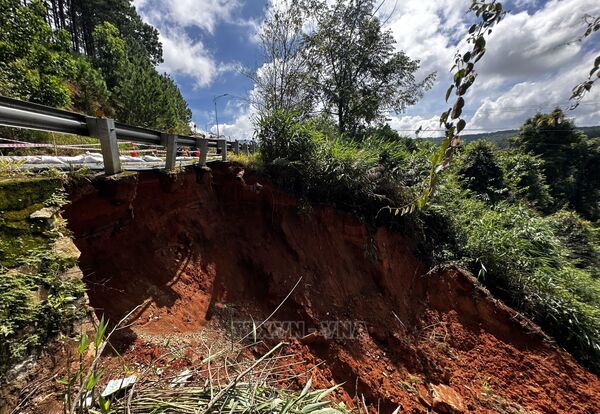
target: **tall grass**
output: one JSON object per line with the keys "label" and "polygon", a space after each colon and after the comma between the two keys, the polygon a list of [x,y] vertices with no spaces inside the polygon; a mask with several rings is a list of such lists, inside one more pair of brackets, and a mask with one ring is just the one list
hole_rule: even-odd
{"label": "tall grass", "polygon": [[449,238],[442,242],[434,243],[438,261],[455,261],[472,270],[499,297],[532,319],[585,364],[600,373],[600,281],[584,270],[577,268],[569,258],[568,250],[555,232],[548,219],[535,212],[522,203],[510,203],[503,201],[496,204],[489,204],[467,191],[461,190],[449,183],[438,195],[427,212],[450,226]]}

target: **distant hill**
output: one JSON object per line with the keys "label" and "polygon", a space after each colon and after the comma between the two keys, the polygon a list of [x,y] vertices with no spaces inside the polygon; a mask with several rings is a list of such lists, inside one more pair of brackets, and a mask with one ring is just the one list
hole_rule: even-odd
{"label": "distant hill", "polygon": [[[512,130],[507,130],[484,133],[463,135],[461,138],[465,144],[478,140],[487,140],[495,143],[498,148],[505,148],[509,146],[509,138],[518,135],[518,130],[514,129]],[[600,126],[594,126],[590,127],[580,127],[576,129],[583,131],[589,138],[596,138],[600,137]],[[440,137],[436,138],[427,138],[436,144],[441,142],[443,138]]]}

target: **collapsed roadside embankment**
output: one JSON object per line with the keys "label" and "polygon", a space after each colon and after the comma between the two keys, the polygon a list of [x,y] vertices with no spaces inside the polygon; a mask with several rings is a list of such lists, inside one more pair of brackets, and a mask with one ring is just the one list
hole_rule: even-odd
{"label": "collapsed roadside embankment", "polygon": [[[244,320],[265,318],[290,291],[301,276],[300,284],[272,319],[276,321],[299,321],[312,333],[305,338],[291,339],[293,352],[310,366],[326,361],[312,372],[317,384],[346,383],[338,397],[351,405],[354,394],[364,394],[366,402],[386,413],[400,405],[405,412],[455,411],[593,413],[599,403],[600,381],[544,336],[536,326],[489,295],[472,276],[454,266],[430,270],[413,255],[411,240],[380,228],[371,235],[359,220],[327,206],[299,207],[297,201],[260,178],[239,175],[240,167],[214,162],[211,170],[197,169],[171,176],[151,172],[131,175],[118,180],[102,180],[76,190],[65,213],[81,255],[80,266],[84,273],[90,301],[96,312],[117,320],[137,305],[142,305],[122,344],[125,360],[151,343],[164,347],[169,338],[192,338],[213,318]],[[354,337],[329,338],[314,330],[332,321],[361,321]]]}

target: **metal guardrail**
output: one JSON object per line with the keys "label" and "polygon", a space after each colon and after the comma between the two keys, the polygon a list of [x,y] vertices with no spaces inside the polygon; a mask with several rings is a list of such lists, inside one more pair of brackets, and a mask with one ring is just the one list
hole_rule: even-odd
{"label": "metal guardrail", "polygon": [[[230,141],[220,138],[207,138],[192,136],[182,136],[120,123],[108,118],[99,118],[0,96],[0,125],[12,127],[64,133],[99,138],[104,162],[105,174],[110,175],[122,172],[118,148],[118,140],[125,140],[145,144],[164,145],[167,150],[166,169],[172,171],[175,167],[176,153],[179,146],[193,147],[200,149],[200,163],[205,165],[209,147],[220,149],[223,161],[227,161],[227,150],[231,149],[237,154],[241,150],[239,141]],[[255,144],[245,145],[246,150],[255,151]]]}

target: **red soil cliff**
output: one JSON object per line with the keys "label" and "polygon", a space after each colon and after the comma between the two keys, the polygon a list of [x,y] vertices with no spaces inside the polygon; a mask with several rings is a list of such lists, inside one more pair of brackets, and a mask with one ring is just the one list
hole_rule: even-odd
{"label": "red soil cliff", "polygon": [[[430,270],[412,254],[410,240],[382,229],[370,235],[358,219],[328,207],[313,207],[311,211],[300,212],[296,200],[259,179],[264,187],[257,193],[256,177],[236,178],[239,167],[213,162],[212,171],[192,170],[173,177],[151,172],[100,182],[79,191],[65,213],[82,256],[80,266],[86,277],[91,305],[115,321],[139,304],[143,305],[131,330],[132,342],[150,342],[166,334],[200,332],[210,318],[219,318],[225,307],[236,319],[265,317],[281,302],[301,276],[300,283],[273,320],[302,321],[306,327],[316,327],[324,321],[364,321],[355,338],[325,338],[319,335],[292,341],[291,350],[310,367],[325,360],[313,373],[316,386],[346,382],[338,397],[352,404],[352,396],[363,394],[367,404],[385,414],[400,406],[402,412],[596,413],[600,403],[600,380],[577,364],[572,357],[548,340],[535,325],[492,298],[473,277],[455,267]],[[135,346],[129,346],[124,358],[136,358],[131,353]]]}

